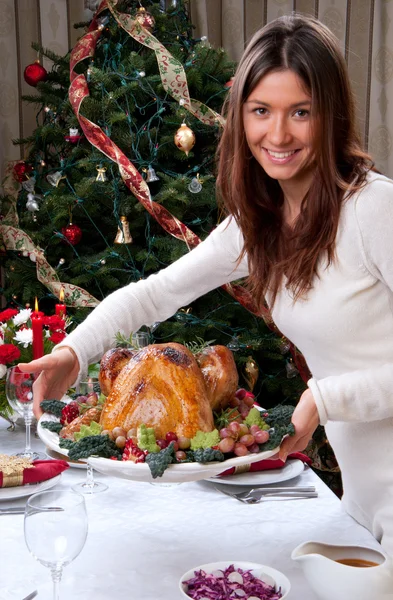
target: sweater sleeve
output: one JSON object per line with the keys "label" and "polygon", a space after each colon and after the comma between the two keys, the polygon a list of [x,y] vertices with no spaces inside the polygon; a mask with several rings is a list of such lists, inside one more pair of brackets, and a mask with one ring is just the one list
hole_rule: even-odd
{"label": "sweater sleeve", "polygon": [[[329,420],[334,421],[360,422],[373,421],[393,417],[393,357],[385,357],[380,366],[346,373],[317,380],[313,378],[308,383],[316,403],[322,426]],[[364,266],[374,277],[384,283],[390,295],[393,291],[393,181],[380,177],[366,188],[364,193],[360,193],[354,204],[354,212],[357,225]]]}
{"label": "sweater sleeve", "polygon": [[149,326],[157,321],[162,321],[172,316],[178,309],[219,286],[247,275],[248,271],[246,258],[236,265],[243,246],[242,235],[233,218],[228,217],[202,242],[194,249],[166,268],[144,280],[123,287],[106,297],[75,330],[68,335],[55,349],[65,346],[71,347],[77,355],[80,366],[78,381],[86,373],[88,365],[101,359],[102,355],[114,344],[115,336],[119,331],[127,336],[136,331],[143,325]]}

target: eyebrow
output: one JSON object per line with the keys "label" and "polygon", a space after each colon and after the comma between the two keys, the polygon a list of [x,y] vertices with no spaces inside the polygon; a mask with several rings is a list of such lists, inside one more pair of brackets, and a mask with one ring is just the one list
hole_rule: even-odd
{"label": "eyebrow", "polygon": [[[306,100],[290,105],[289,109],[290,108],[293,109],[298,107],[308,105],[306,106],[311,106],[311,101],[307,100]],[[258,100],[254,99],[256,100],[247,100],[247,103],[251,103],[265,106],[271,109],[271,105],[269,103]]]}

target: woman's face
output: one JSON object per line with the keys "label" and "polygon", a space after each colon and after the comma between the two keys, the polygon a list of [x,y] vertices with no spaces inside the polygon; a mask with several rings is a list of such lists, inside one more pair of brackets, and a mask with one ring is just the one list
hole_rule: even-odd
{"label": "woman's face", "polygon": [[301,79],[291,70],[272,72],[262,78],[246,100],[243,109],[243,119],[246,138],[250,149],[254,157],[269,176],[283,183],[285,188],[290,183],[302,184],[311,179],[310,158],[312,153],[311,112],[311,97],[306,91]]}

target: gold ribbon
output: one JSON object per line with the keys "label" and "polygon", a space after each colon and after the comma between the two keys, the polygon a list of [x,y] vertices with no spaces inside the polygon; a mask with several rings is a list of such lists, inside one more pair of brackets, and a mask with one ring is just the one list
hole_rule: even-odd
{"label": "gold ribbon", "polygon": [[244,465],[240,465],[235,467],[235,470],[233,474],[239,474],[247,472],[251,471],[250,470],[250,464],[246,464]]}
{"label": "gold ribbon", "polygon": [[0,455],[0,470],[3,474],[2,488],[23,485],[23,478],[24,469],[35,468],[35,467],[30,460],[16,456]]}

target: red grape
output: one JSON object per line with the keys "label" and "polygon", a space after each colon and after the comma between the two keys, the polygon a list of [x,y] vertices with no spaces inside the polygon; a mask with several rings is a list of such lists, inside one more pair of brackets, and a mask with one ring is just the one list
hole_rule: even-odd
{"label": "red grape", "polygon": [[239,438],[239,443],[243,444],[248,447],[249,446],[253,445],[255,443],[254,436],[250,434],[246,434]]}
{"label": "red grape", "polygon": [[227,428],[222,428],[219,432],[219,434],[221,439],[229,437],[232,437],[234,432],[231,429]]}
{"label": "red grape", "polygon": [[234,452],[236,456],[244,456],[248,454],[249,453],[248,449],[244,444],[240,443],[236,443],[234,448]]}
{"label": "red grape", "polygon": [[228,428],[232,433],[233,434],[238,435],[240,430],[240,425],[238,422],[234,421],[229,424]]}
{"label": "red grape", "polygon": [[218,445],[218,447],[224,454],[227,453],[232,452],[235,446],[235,441],[232,437],[227,437],[222,439]]}
{"label": "red grape", "polygon": [[262,444],[266,443],[269,439],[270,436],[268,431],[266,430],[261,430],[260,432],[256,432],[254,435],[255,440],[258,444]]}
{"label": "red grape", "polygon": [[176,441],[178,440],[178,436],[173,432],[168,432],[165,437],[165,438],[167,442]]}
{"label": "red grape", "polygon": [[162,449],[166,448],[169,444],[166,440],[162,439],[157,439],[156,442],[158,446]]}

